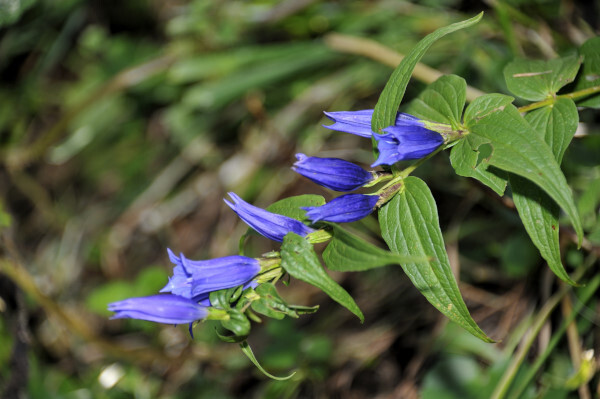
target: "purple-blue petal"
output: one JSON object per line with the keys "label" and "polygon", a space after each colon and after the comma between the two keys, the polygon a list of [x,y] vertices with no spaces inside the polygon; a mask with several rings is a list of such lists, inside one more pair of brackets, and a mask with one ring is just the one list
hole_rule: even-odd
{"label": "purple-blue petal", "polygon": [[[328,129],[350,133],[363,137],[370,138],[373,133],[371,129],[371,120],[373,112],[372,108],[367,110],[331,112],[324,112],[327,117],[334,121],[334,124],[330,125],[323,125]],[[411,115],[402,113],[398,113],[396,119],[395,124],[403,124],[407,125],[414,124],[422,124],[422,122],[417,118]]]}
{"label": "purple-blue petal", "polygon": [[173,277],[170,278],[168,283],[160,292],[168,292],[188,298],[192,298],[196,299],[201,298],[202,294],[234,287],[248,283],[251,280],[260,272],[260,265],[258,260],[243,256],[231,256],[199,261],[189,260],[182,254],[178,258],[169,249],[169,256],[172,262],[175,264]]}
{"label": "purple-blue petal", "polygon": [[378,142],[379,158],[370,166],[375,166],[385,164],[390,165],[399,161],[419,159],[428,155],[441,145],[444,141],[443,137],[438,133],[425,128],[425,123],[421,120],[408,114],[398,113],[394,125],[382,129],[382,134],[373,134],[371,130],[371,121],[373,110],[363,110],[359,111],[352,111],[324,113],[334,121],[334,125],[324,126],[330,129],[346,132],[365,137],[374,137]]}
{"label": "purple-blue petal", "polygon": [[295,155],[298,160],[292,168],[296,172],[308,178],[318,184],[335,191],[352,191],[361,187],[373,179],[373,175],[359,166],[347,161],[336,158],[329,158],[309,157],[300,153]]}
{"label": "purple-blue petal", "polygon": [[374,209],[378,201],[379,197],[374,195],[352,194],[347,194],[336,198],[324,205],[317,207],[309,207],[301,208],[307,211],[306,216],[314,222],[321,221],[325,221],[341,223],[352,222],[359,220],[369,215]]}
{"label": "purple-blue petal", "polygon": [[423,158],[428,155],[440,146],[444,141],[443,137],[438,133],[427,129],[421,126],[413,125],[408,127],[396,126],[389,127],[384,129],[385,134],[373,135],[377,142],[379,156],[375,163],[372,164],[373,167],[378,165],[385,164],[390,165],[403,160],[411,160]]}
{"label": "purple-blue petal", "polygon": [[253,229],[263,236],[275,241],[282,242],[284,236],[290,232],[293,232],[299,235],[304,236],[315,231],[301,222],[292,218],[270,212],[252,205],[244,201],[234,193],[230,192],[229,194],[234,203],[225,200],[226,204],[231,207],[238,216]]}
{"label": "purple-blue petal", "polygon": [[208,314],[207,308],[190,299],[175,295],[167,294],[151,296],[131,298],[109,304],[108,310],[116,313],[112,319],[125,318],[130,318],[168,324],[178,324],[191,323],[198,320],[204,319]]}

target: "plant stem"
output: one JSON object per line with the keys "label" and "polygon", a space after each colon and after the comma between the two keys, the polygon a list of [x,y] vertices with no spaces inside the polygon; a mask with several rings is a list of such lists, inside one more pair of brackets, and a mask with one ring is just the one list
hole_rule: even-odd
{"label": "plant stem", "polygon": [[600,92],[600,85],[595,86],[574,92],[556,96],[538,102],[532,103],[522,107],[518,107],[518,111],[522,113],[526,112],[547,106],[555,103],[559,99],[566,98],[575,99],[588,96],[596,93]]}
{"label": "plant stem", "polygon": [[[571,291],[573,287],[565,285],[546,302],[538,314],[534,319],[531,329],[517,352],[513,357],[511,362],[507,368],[492,395],[490,399],[501,399],[505,397],[513,381],[529,350],[533,344],[540,330],[552,312],[562,299],[566,295]],[[573,280],[579,280],[591,265],[589,264],[578,269]],[[590,282],[589,286],[593,287],[597,282]],[[511,396],[516,398],[519,396]],[[523,387],[522,384],[519,389]]]}

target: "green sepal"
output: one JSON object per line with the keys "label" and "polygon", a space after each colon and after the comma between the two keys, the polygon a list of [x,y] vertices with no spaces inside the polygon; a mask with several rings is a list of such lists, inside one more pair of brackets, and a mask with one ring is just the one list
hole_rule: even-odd
{"label": "green sepal", "polygon": [[250,334],[251,324],[245,314],[238,309],[228,309],[229,319],[221,321],[221,325],[226,329],[232,332],[235,336],[240,337],[246,337]]}
{"label": "green sepal", "polygon": [[274,380],[280,381],[284,381],[289,379],[293,377],[297,372],[293,372],[289,375],[285,377],[278,377],[273,375],[269,373],[260,365],[247,341],[244,341],[240,343],[241,350],[257,368],[266,376]]}

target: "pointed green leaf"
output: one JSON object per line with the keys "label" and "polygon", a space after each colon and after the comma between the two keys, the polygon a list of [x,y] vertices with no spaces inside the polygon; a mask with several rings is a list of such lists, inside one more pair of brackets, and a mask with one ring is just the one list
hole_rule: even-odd
{"label": "pointed green leaf", "polygon": [[335,224],[331,224],[333,231],[333,238],[323,253],[323,258],[328,268],[337,271],[350,272],[363,271],[379,267],[406,262],[427,261],[427,257],[403,256],[380,248],[346,231]]}
{"label": "pointed green leaf", "polygon": [[479,136],[490,141],[492,152],[489,162],[491,165],[526,178],[532,181],[545,191],[565,212],[569,217],[578,237],[580,246],[583,238],[582,225],[567,182],[555,159],[551,149],[539,136],[513,105],[511,104],[500,108],[495,107],[490,112],[480,111],[481,117],[475,118],[467,127],[472,134]]}
{"label": "pointed green leaf", "polygon": [[287,315],[294,318],[299,318],[298,314],[288,306],[286,302],[281,298],[273,284],[269,283],[263,283],[256,288],[256,292],[260,297],[260,299],[253,301],[251,304],[252,309],[256,312],[275,319],[281,320]]}
{"label": "pointed green leaf", "polygon": [[466,99],[466,83],[464,79],[455,75],[444,75],[431,84],[414,100],[409,105],[406,112],[425,120],[452,125],[453,129],[458,129]]}
{"label": "pointed green leaf", "polygon": [[452,148],[450,158],[451,165],[459,176],[475,178],[483,184],[489,187],[500,196],[503,196],[507,183],[507,174],[501,170],[489,165],[489,160],[487,160],[487,155],[480,152],[480,147],[482,143],[477,141],[477,137],[469,134]]}
{"label": "pointed green leaf", "polygon": [[266,376],[274,380],[280,381],[284,381],[289,379],[293,377],[296,373],[295,371],[288,376],[284,377],[278,377],[273,375],[269,373],[260,365],[247,341],[240,342],[240,346],[243,352],[256,367]]}
{"label": "pointed green leaf", "polygon": [[[564,281],[572,285],[577,285],[568,275],[562,264],[560,253],[559,238],[559,225],[558,221],[560,208],[545,192],[525,178],[511,174],[510,181],[513,193],[513,199],[520,217],[532,241],[555,274]],[[525,118],[548,144],[559,163],[577,128],[578,122],[578,113],[574,102],[569,99],[560,99],[551,107],[547,107],[528,113]]]}
{"label": "pointed green leaf", "polygon": [[[472,125],[481,119],[495,112],[502,111],[505,107],[513,102],[514,98],[512,97],[500,94],[489,94],[477,98],[472,102],[469,105],[465,111],[464,116],[464,123],[467,127]],[[481,143],[489,142],[489,140],[480,137]]]}
{"label": "pointed green leaf", "polygon": [[536,131],[541,134],[542,139],[549,145],[559,165],[562,163],[562,158],[572,139],[578,126],[579,116],[576,106],[572,99],[562,98],[556,101],[553,105],[529,112],[524,117]]}
{"label": "pointed green leaf", "polygon": [[481,13],[470,19],[438,29],[421,40],[402,60],[391,76],[381,94],[374,111],[372,119],[372,131],[377,132],[386,127],[393,125],[395,121],[397,112],[405,92],[409,80],[413,70],[418,62],[433,43],[442,37],[452,32],[472,26],[481,20],[483,13]]}
{"label": "pointed green leaf", "polygon": [[575,285],[574,281],[570,279],[562,264],[561,260],[559,242],[559,227],[558,220],[560,209],[556,204],[545,192],[525,178],[510,173],[510,182],[513,193],[513,199],[518,212],[528,234],[534,244],[538,249],[552,271],[560,278],[571,285]]}
{"label": "pointed green leaf", "polygon": [[[586,41],[579,50],[580,55],[584,57],[582,70],[577,80],[575,87],[576,90],[582,90],[600,85],[600,37],[595,37]],[[594,108],[600,108],[600,92],[585,98],[581,101],[578,101],[578,105]]]}
{"label": "pointed green leaf", "polygon": [[517,96],[532,101],[539,101],[554,96],[560,88],[573,81],[581,64],[582,58],[576,55],[544,61],[542,60],[535,60],[517,59],[507,64],[504,70],[505,79],[509,90]]}
{"label": "pointed green leaf", "polygon": [[435,260],[422,262],[405,262],[402,267],[414,285],[426,298],[431,304],[450,319],[460,325],[475,336],[486,342],[494,342],[478,326],[472,318],[463,300],[452,272],[439,225],[439,220],[435,201],[427,185],[421,180],[415,177],[409,177],[403,181],[405,189],[394,197],[389,203],[382,207],[379,213],[379,220],[383,237],[392,251],[404,256],[431,256]]}
{"label": "pointed green leaf", "polygon": [[288,233],[284,238],[281,248],[282,268],[293,277],[320,288],[334,300],[352,312],[363,322],[364,318],[362,313],[351,296],[325,272],[312,246],[302,237],[294,233]]}

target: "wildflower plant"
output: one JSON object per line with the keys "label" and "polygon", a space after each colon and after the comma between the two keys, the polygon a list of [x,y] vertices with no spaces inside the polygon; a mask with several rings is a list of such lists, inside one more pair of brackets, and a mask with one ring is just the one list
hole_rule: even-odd
{"label": "wildflower plant", "polygon": [[[290,305],[277,292],[276,284],[285,274],[316,286],[363,321],[364,315],[348,292],[326,273],[313,247],[315,243],[327,243],[322,257],[328,269],[338,271],[363,271],[391,264],[399,264],[415,286],[430,303],[448,318],[484,342],[494,342],[473,320],[461,295],[446,252],[435,201],[426,182],[411,175],[414,170],[438,152],[450,150],[450,164],[458,176],[476,179],[502,197],[509,185],[520,217],[531,239],[553,272],[567,284],[577,285],[562,264],[558,241],[559,211],[566,213],[580,247],[583,239],[583,229],[570,189],[560,167],[562,157],[576,130],[579,118],[576,102],[581,106],[598,107],[599,78],[598,59],[600,45],[598,37],[583,45],[578,54],[549,61],[515,60],[504,70],[507,87],[516,96],[532,102],[520,108],[513,106],[514,97],[502,94],[488,94],[475,98],[465,109],[467,84],[461,77],[453,75],[442,76],[426,88],[417,99],[405,107],[405,113],[398,112],[409,78],[418,61],[433,43],[444,35],[472,26],[482,18],[482,13],[468,20],[439,29],[426,37],[405,57],[390,77],[374,109],[324,113],[334,122],[324,127],[370,139],[375,156],[372,166],[380,170],[366,170],[345,160],[297,154],[294,171],[329,189],[346,193],[327,203],[320,195],[304,195],[282,199],[266,209],[255,207],[233,193],[225,203],[258,234],[282,244],[280,249],[256,259],[235,255],[215,260],[191,261],[168,252],[174,266],[173,276],[162,291],[169,294],[130,299],[110,305],[117,318],[128,317],[167,323],[190,323],[204,319],[219,319],[229,335],[219,335],[224,340],[237,343],[260,369],[246,341],[251,329],[251,321],[263,316],[278,319],[314,312],[318,308]],[[389,249],[382,249],[355,236],[338,224],[359,220],[373,213],[377,215],[382,235]],[[572,81],[575,92],[559,95],[558,91]],[[350,193],[361,188],[362,193]]]}

